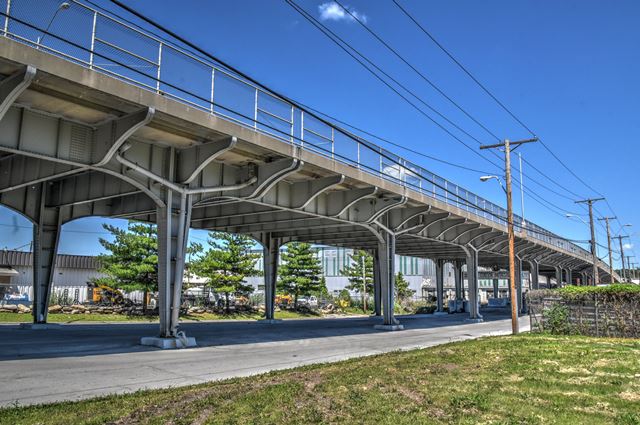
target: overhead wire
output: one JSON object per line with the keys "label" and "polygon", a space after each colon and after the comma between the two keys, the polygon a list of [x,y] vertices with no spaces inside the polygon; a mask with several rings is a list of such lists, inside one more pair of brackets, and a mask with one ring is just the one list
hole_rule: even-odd
{"label": "overhead wire", "polygon": [[[365,64],[351,53],[349,49],[362,58],[393,81],[400,85],[406,91],[410,93],[423,103],[427,104],[407,88],[381,69],[364,55],[350,45],[343,39],[325,26],[307,12],[301,7],[291,0],[285,0],[286,3],[295,10],[339,47],[366,69],[379,80],[424,115],[424,112],[400,93]],[[533,198],[535,202],[558,215],[563,216],[562,212],[566,213],[572,213],[571,211],[561,208],[538,195],[526,187],[524,190]],[[466,147],[478,154],[475,150],[471,148],[465,143],[458,138],[454,136],[446,129],[430,117],[426,116],[433,122]],[[479,140],[465,131],[460,129],[459,125],[452,123],[455,127],[463,132],[479,144],[482,144]],[[484,156],[480,156],[498,168],[502,169],[502,167]],[[519,184],[519,179],[515,176],[511,178]],[[493,151],[491,151],[494,156],[501,158]],[[450,123],[452,121],[445,117],[446,121]],[[540,186],[545,186],[536,181]],[[561,212],[555,211],[554,209],[561,211]],[[429,104],[428,106],[433,109]]]}
{"label": "overhead wire", "polygon": [[[391,51],[440,93],[490,134],[498,140],[500,140],[494,133],[476,119],[449,97],[438,87],[433,84],[427,77],[411,64],[394,49],[364,23],[361,19],[340,3],[335,2],[341,7],[355,20],[387,48]],[[332,35],[354,52],[376,68],[380,70],[371,60],[350,45],[343,39],[311,16],[301,7],[290,0],[284,0],[293,8],[321,31],[336,44],[346,51],[344,47],[334,40],[328,33]],[[524,191],[528,193],[533,199],[537,203],[558,215],[563,216],[563,213],[574,213],[566,209],[561,208],[540,196],[532,190],[525,187]],[[535,179],[527,175],[528,179],[545,189],[553,193],[571,200],[573,200],[546,186]],[[519,184],[519,179],[513,175],[512,179]],[[471,137],[479,144],[482,144],[477,138]],[[501,158],[493,151],[490,152],[495,156]],[[401,86],[407,91],[411,91],[404,86]],[[381,70],[387,77],[389,74]],[[394,78],[393,82],[398,82]],[[499,166],[491,161],[494,165]],[[354,127],[348,124],[350,127]]]}
{"label": "overhead wire", "polygon": [[462,145],[479,157],[499,168],[500,166],[479,152],[454,134],[442,124],[432,117],[384,79],[363,62],[363,60],[369,64],[400,87],[409,94],[463,134],[480,144],[483,143],[481,141],[452,121],[413,92],[351,46],[339,36],[308,13],[308,12],[291,0],[283,0],[293,9],[351,57],[382,83],[411,106],[422,115]]}
{"label": "overhead wire", "polygon": [[[569,173],[586,187],[593,192],[604,198],[608,207],[613,214],[616,215],[611,205],[604,195],[593,187],[579,176],[563,161],[558,157],[544,141],[541,137],[528,126],[512,111],[501,101],[450,52],[416,19],[396,0],[391,0],[403,13],[409,19],[443,52],[470,78],[510,116],[523,128],[533,136],[537,137],[540,143],[548,153],[562,165]],[[622,223],[618,220],[619,225],[622,227]],[[565,188],[566,191],[573,192],[569,190]]]}

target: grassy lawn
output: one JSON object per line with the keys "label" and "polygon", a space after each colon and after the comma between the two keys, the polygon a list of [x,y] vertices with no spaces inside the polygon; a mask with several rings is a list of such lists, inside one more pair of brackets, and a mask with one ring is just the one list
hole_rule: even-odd
{"label": "grassy lawn", "polygon": [[0,410],[0,424],[92,424],[111,423],[186,424],[355,423],[362,424],[481,423],[514,424],[560,423],[565,424],[640,424],[640,341],[535,335],[522,335],[515,337],[495,337],[444,345],[428,349],[387,354],[324,365],[318,365],[271,373],[251,378],[236,379],[190,387],[138,392],[130,395],[106,397],[87,401]]}
{"label": "grassy lawn", "polygon": [[[87,314],[74,314],[50,313],[47,320],[51,323],[93,322],[127,322],[131,321],[140,322],[158,322],[158,316],[130,316],[122,314],[101,314],[97,313]],[[181,320],[189,321],[220,320],[256,320],[264,317],[259,313],[236,313],[224,314],[205,313],[201,314],[192,314],[185,316],[181,316]],[[33,317],[29,314],[21,314],[4,312],[0,312],[0,323],[12,323],[31,322]],[[281,319],[291,319],[321,317],[318,315],[301,313],[293,311],[284,310],[275,313],[276,318]]]}

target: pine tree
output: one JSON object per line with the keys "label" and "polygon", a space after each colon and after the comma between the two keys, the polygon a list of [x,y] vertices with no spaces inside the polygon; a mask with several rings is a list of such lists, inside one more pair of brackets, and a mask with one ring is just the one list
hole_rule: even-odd
{"label": "pine tree", "polygon": [[101,266],[100,271],[108,276],[106,281],[125,291],[143,290],[144,294],[143,299],[143,311],[147,310],[147,293],[157,291],[158,285],[158,265],[157,232],[155,226],[138,222],[129,221],[127,229],[123,229],[103,223],[103,228],[114,236],[114,242],[101,238],[98,240],[108,253],[98,256]]}
{"label": "pine tree", "polygon": [[409,288],[409,281],[405,280],[403,275],[401,272],[397,272],[395,280],[395,295],[398,300],[402,300],[409,297],[413,296],[415,291]]}
{"label": "pine tree", "polygon": [[[350,254],[350,264],[341,270],[341,274],[348,277],[350,284],[346,286],[346,289],[357,292],[357,293],[362,295],[366,284],[366,289],[367,297],[374,292],[374,268],[373,257],[364,250],[358,250]],[[366,311],[366,298],[363,305]]]}
{"label": "pine tree", "polygon": [[261,273],[255,267],[260,254],[250,252],[255,242],[250,238],[244,235],[230,234],[222,232],[210,232],[208,242],[212,247],[200,257],[191,261],[191,270],[196,274],[207,279],[207,285],[216,292],[224,294],[226,311],[229,312],[229,298],[231,294],[247,294],[253,292],[253,287],[246,284],[245,277],[256,276]]}
{"label": "pine tree", "polygon": [[297,307],[298,298],[301,296],[307,296],[322,291],[323,284],[321,264],[316,252],[309,243],[292,242],[287,244],[287,248],[282,255],[282,263],[279,267],[279,279],[277,285],[277,289],[294,297],[294,307]]}

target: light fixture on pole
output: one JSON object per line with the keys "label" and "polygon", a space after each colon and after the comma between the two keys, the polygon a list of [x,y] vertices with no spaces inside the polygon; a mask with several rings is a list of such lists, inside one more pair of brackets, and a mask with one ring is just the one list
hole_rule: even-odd
{"label": "light fixture on pole", "polygon": [[66,2],[62,2],[58,7],[49,22],[44,31],[42,36],[38,36],[36,44],[36,48],[39,48],[41,42],[47,34],[50,28],[59,12],[64,11],[70,8],[70,3]]}

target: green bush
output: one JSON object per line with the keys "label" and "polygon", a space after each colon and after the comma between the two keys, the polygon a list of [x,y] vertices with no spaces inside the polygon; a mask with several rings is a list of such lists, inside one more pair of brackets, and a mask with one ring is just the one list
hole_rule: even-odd
{"label": "green bush", "polygon": [[527,297],[532,301],[552,297],[558,297],[568,301],[593,300],[596,295],[602,300],[640,300],[640,285],[628,284],[613,284],[605,286],[579,286],[571,285],[556,289],[533,290],[528,292]]}
{"label": "green bush", "polygon": [[544,314],[546,318],[545,326],[544,330],[552,334],[558,335],[565,334],[571,334],[572,332],[571,326],[569,322],[569,311],[566,306],[559,304],[555,304],[545,310]]}

